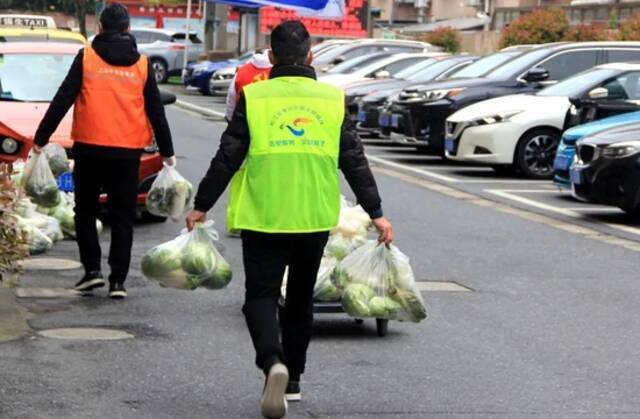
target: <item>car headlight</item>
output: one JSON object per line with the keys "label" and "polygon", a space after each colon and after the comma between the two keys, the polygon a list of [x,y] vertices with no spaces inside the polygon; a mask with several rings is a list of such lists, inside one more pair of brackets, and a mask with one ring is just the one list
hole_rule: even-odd
{"label": "car headlight", "polygon": [[423,99],[427,101],[437,101],[445,98],[449,98],[454,97],[460,94],[467,89],[463,88],[457,88],[455,89],[447,89],[427,91],[423,92]]}
{"label": "car headlight", "polygon": [[523,112],[522,110],[511,110],[513,111],[502,112],[478,118],[473,121],[476,125],[486,125],[498,123],[505,122],[514,116]]}
{"label": "car headlight", "polygon": [[622,158],[627,157],[640,152],[640,141],[631,141],[607,146],[603,148],[601,153],[602,157],[609,158]]}
{"label": "car headlight", "polygon": [[1,138],[0,136],[0,149],[1,149],[3,153],[11,155],[17,153],[20,147],[20,143],[16,140],[12,138],[7,138],[9,137]]}

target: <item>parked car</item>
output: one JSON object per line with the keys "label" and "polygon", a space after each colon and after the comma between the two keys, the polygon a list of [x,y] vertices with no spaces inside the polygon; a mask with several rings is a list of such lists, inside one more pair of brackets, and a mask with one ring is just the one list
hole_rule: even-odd
{"label": "parked car", "polygon": [[640,42],[591,42],[573,43],[563,42],[538,46],[524,52],[479,78],[451,80],[427,84],[404,90],[392,107],[394,131],[391,138],[400,143],[417,145],[439,154],[444,154],[444,140],[445,120],[455,112],[465,107],[483,100],[506,95],[534,92],[599,64],[640,60]]}
{"label": "parked car", "polygon": [[358,121],[357,128],[363,134],[379,136],[379,125],[380,110],[386,99],[397,91],[414,84],[423,83],[432,80],[437,80],[445,78],[475,61],[479,57],[468,55],[461,55],[457,56],[442,56],[424,60],[397,73],[390,79],[379,79],[355,84],[345,89],[348,113]]}
{"label": "parked car", "polygon": [[571,184],[570,177],[570,167],[574,162],[576,154],[576,143],[581,139],[595,134],[602,131],[615,128],[634,123],[640,123],[640,111],[635,112],[629,112],[594,121],[571,128],[564,132],[557,150],[554,165],[554,183],[561,188],[570,188]]}
{"label": "parked car", "polygon": [[636,122],[598,132],[577,142],[577,158],[571,168],[570,175],[573,193],[579,198],[596,203],[618,207],[629,213],[640,216],[640,123]]}
{"label": "parked car", "polygon": [[55,21],[51,16],[20,14],[0,14],[0,27],[20,27],[33,29],[42,28],[56,29]]}
{"label": "parked car", "polygon": [[333,40],[327,40],[319,43],[312,46],[311,51],[314,57],[318,57],[323,54],[332,49],[349,43],[356,42],[355,40],[339,39]]}
{"label": "parked car", "polygon": [[[40,122],[47,110],[48,106],[68,72],[69,68],[82,45],[76,44],[51,42],[0,43],[0,78],[1,82],[0,89],[0,162],[12,162],[18,159],[26,159],[33,143],[33,138]],[[139,186],[138,203],[143,209],[147,192],[162,167],[162,158],[153,146],[146,149],[141,157],[139,173]],[[53,135],[50,141],[61,144],[72,158],[71,124],[73,112],[69,111]],[[164,92],[162,100],[168,103],[175,101],[175,96]]]}
{"label": "parked car", "polygon": [[435,47],[428,43],[415,41],[392,40],[370,39],[365,39],[359,41],[348,43],[321,54],[314,60],[313,65],[320,74],[326,72],[334,66],[353,58],[364,55],[380,52],[398,53],[407,52],[430,52],[439,51],[439,48]]}
{"label": "parked car", "polygon": [[199,56],[203,51],[203,44],[195,32],[191,32],[188,37],[188,40],[185,32],[165,29],[143,28],[135,28],[130,31],[136,39],[139,51],[148,57],[153,67],[155,78],[158,83],[164,83],[171,75],[180,75],[182,71],[185,50],[188,50],[187,61],[192,62],[197,61]]}
{"label": "parked car", "polygon": [[319,81],[340,87],[347,87],[353,83],[377,79],[385,79],[390,78],[399,72],[412,65],[433,57],[442,55],[444,53],[432,52],[430,53],[401,53],[392,55],[376,61],[370,64],[351,72],[344,74],[329,74],[319,77]]}
{"label": "parked car", "polygon": [[333,67],[323,75],[321,77],[338,74],[350,74],[378,61],[393,55],[393,53],[387,52],[379,52],[364,55],[347,60]]}
{"label": "parked car", "polygon": [[446,124],[445,152],[448,159],[492,165],[498,169],[505,167],[515,167],[526,177],[538,179],[551,179],[553,175],[553,164],[568,110],[572,106],[571,99],[582,99],[599,97],[603,100],[616,101],[640,101],[640,64],[613,63],[599,66],[573,76],[533,94],[510,95],[487,100],[465,107],[448,118]]}
{"label": "parked car", "polygon": [[[212,95],[221,92],[221,86],[214,81],[228,79],[229,84],[235,73],[235,68],[246,62],[254,55],[255,51],[250,51],[238,57],[233,59],[218,61],[210,61],[208,60],[195,62],[188,65],[183,81],[184,85],[196,88],[205,95]],[[218,74],[219,70],[233,68],[232,72],[226,71]]]}

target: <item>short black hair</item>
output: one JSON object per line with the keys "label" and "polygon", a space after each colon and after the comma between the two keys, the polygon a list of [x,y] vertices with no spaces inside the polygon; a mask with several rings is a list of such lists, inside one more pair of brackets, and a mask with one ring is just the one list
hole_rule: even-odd
{"label": "short black hair", "polygon": [[126,7],[119,3],[111,3],[104,8],[100,15],[100,23],[104,32],[126,32],[130,24],[130,19],[128,11]]}
{"label": "short black hair", "polygon": [[296,64],[303,64],[311,48],[311,41],[309,33],[302,22],[295,20],[290,20],[280,23],[271,33],[271,48],[277,64],[291,65]]}

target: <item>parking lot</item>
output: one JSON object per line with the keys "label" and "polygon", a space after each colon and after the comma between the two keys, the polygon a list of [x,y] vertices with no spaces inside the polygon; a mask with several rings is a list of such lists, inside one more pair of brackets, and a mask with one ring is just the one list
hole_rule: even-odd
{"label": "parking lot", "polygon": [[[374,164],[423,179],[436,185],[441,185],[491,201],[549,217],[582,227],[587,235],[602,234],[634,241],[640,241],[640,220],[634,219],[618,208],[582,202],[575,199],[569,190],[561,190],[550,181],[541,181],[525,179],[515,174],[499,174],[489,167],[468,165],[452,162],[439,157],[420,154],[413,148],[391,145],[388,141],[363,138],[368,155]],[[206,97],[196,91],[189,91],[180,86],[175,85],[167,87],[178,95],[179,100],[222,114],[225,107],[225,97]]]}

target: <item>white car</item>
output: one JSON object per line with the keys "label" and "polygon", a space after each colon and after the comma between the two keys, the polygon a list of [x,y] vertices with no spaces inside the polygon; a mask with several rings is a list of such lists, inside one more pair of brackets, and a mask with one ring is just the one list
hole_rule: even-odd
{"label": "white car", "polygon": [[436,56],[447,55],[440,52],[431,52],[429,53],[401,53],[377,60],[370,64],[351,72],[347,73],[329,74],[319,77],[319,81],[343,88],[352,83],[359,82],[376,78],[389,78],[398,72],[406,68],[423,60]]}
{"label": "white car", "polygon": [[640,64],[614,63],[599,66],[578,74],[533,94],[510,95],[480,102],[462,109],[446,119],[445,156],[451,160],[487,164],[499,169],[515,167],[525,176],[536,179],[548,179],[553,177],[553,163],[568,112],[572,107],[571,99],[619,102],[624,101],[636,101],[640,99]]}

